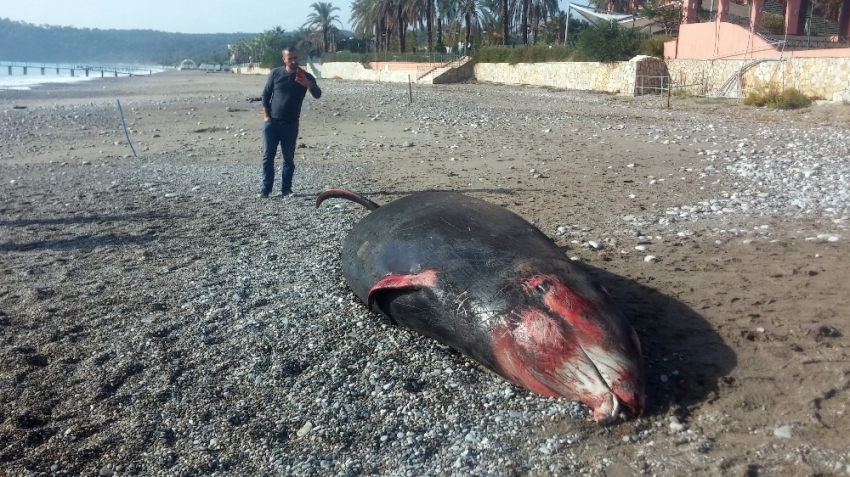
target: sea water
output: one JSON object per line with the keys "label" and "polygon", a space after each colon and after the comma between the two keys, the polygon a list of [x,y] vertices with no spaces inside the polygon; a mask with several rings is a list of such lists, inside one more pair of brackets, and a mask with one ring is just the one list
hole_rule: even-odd
{"label": "sea water", "polygon": [[[28,90],[35,86],[50,83],[69,83],[93,80],[101,78],[101,70],[89,69],[89,76],[85,76],[85,69],[82,64],[19,62],[0,61],[0,90]],[[112,65],[84,64],[91,68],[103,67],[109,70],[115,69],[119,70],[119,77],[126,77],[128,72],[134,75],[145,75],[158,73],[164,71],[162,67],[127,65],[116,66]],[[102,77],[114,77],[114,72],[105,70]],[[27,66],[27,75],[23,73],[23,66]],[[12,69],[12,75],[8,74],[10,65]],[[71,68],[74,68],[74,76],[71,76]],[[44,67],[44,74],[41,73]]]}

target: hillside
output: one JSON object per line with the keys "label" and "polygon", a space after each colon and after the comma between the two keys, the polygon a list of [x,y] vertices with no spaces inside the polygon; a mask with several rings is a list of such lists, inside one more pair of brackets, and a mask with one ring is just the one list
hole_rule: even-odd
{"label": "hillside", "polygon": [[150,30],[108,30],[36,25],[0,18],[0,59],[8,61],[61,62],[140,63],[150,64],[173,65],[188,57],[198,62],[207,61],[223,61],[227,59],[227,46],[239,39],[256,37],[256,33],[232,33],[194,34],[172,33]]}

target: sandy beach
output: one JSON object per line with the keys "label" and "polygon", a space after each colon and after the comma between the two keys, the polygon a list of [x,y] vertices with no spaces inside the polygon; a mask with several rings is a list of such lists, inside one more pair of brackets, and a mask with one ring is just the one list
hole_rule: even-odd
{"label": "sandy beach", "polygon": [[[629,98],[590,93],[482,84],[414,86],[410,105],[407,85],[321,80],[322,99],[305,98],[292,198],[258,198],[260,176],[261,76],[171,70],[148,77],[113,78],[0,93],[0,471],[4,475],[383,475],[850,476],[850,317],[846,308],[850,290],[850,105],[834,104],[787,112],[743,106],[738,100],[675,97],[669,110],[658,97]],[[508,383],[455,352],[367,311],[345,284],[339,262],[340,243],[366,210],[337,200],[314,209],[315,195],[331,186],[352,189],[382,204],[417,190],[454,190],[500,204],[534,223],[603,284],[638,332],[647,366],[647,408],[643,415],[602,429],[577,402],[539,397]],[[136,158],[126,140],[115,100],[120,99]]]}

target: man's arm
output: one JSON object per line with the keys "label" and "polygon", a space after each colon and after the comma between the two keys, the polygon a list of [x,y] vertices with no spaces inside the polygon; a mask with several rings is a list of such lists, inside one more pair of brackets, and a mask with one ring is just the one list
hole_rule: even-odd
{"label": "man's arm", "polygon": [[317,99],[321,97],[322,92],[318,85],[317,85],[315,77],[307,73],[306,77],[310,84],[310,86],[308,89],[313,97]]}
{"label": "man's arm", "polygon": [[270,103],[273,91],[274,79],[273,77],[274,73],[274,69],[269,75],[265,86],[262,93],[262,102],[263,118],[265,123],[271,120],[270,107]]}

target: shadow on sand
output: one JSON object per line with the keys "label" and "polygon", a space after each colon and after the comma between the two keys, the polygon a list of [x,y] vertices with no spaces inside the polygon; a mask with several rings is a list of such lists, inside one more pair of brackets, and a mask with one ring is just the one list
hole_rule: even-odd
{"label": "shadow on sand", "polygon": [[[508,189],[504,188],[486,189],[433,189],[411,190],[387,191],[388,190],[370,191],[364,191],[353,189],[346,189],[368,198],[383,197],[389,198],[384,203],[390,202],[393,200],[412,194],[424,192],[449,192],[466,194],[467,193],[482,193],[508,195],[514,195],[520,192],[542,192],[546,189]],[[316,198],[322,191],[315,193],[300,193],[292,194],[296,197],[309,197]]]}
{"label": "shadow on sand", "polygon": [[71,216],[55,218],[29,219],[0,220],[0,226],[13,227],[40,225],[65,225],[115,222],[132,221],[142,219],[155,220],[168,218],[170,216],[156,213],[139,213],[137,214],[98,216]]}
{"label": "shadow on sand", "polygon": [[42,240],[24,243],[0,243],[0,252],[16,252],[46,250],[61,251],[84,250],[91,250],[101,247],[111,246],[118,247],[133,245],[142,245],[159,240],[163,240],[163,238],[155,235],[126,235],[107,234],[103,235],[86,235],[65,239]]}

